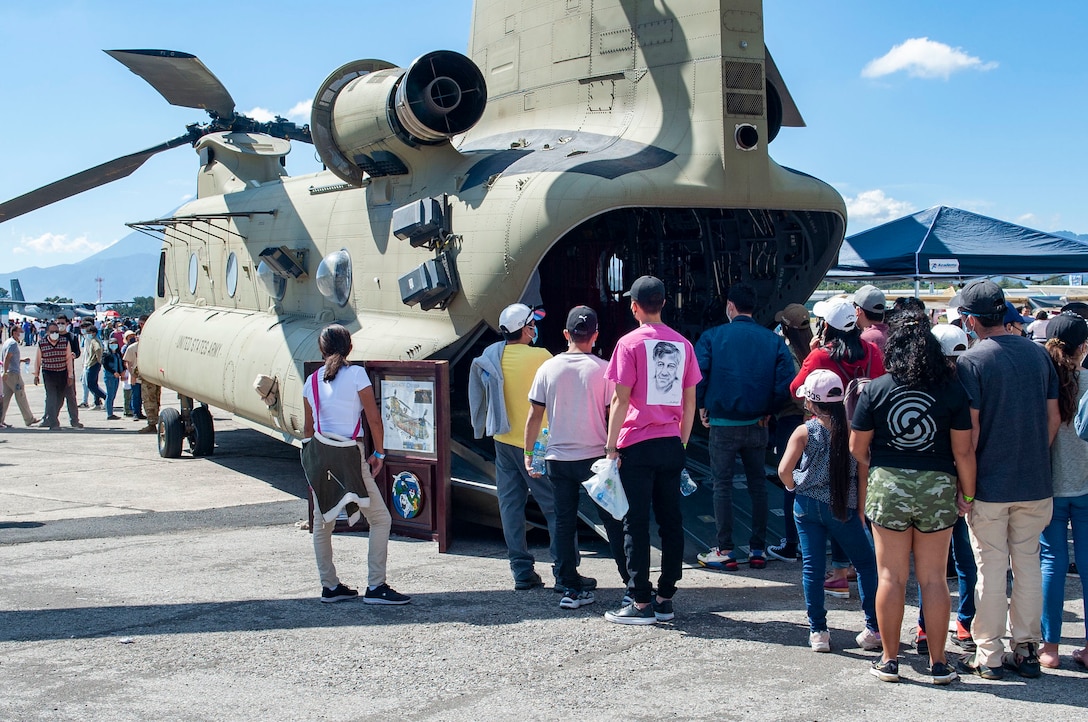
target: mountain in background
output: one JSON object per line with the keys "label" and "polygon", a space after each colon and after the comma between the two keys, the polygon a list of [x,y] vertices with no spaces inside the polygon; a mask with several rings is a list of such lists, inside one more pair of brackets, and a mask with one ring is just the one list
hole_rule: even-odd
{"label": "mountain in background", "polygon": [[1088,234],[1077,234],[1070,231],[1054,231],[1053,235],[1084,242],[1088,242]]}
{"label": "mountain in background", "polygon": [[103,250],[79,262],[48,267],[29,267],[14,272],[0,273],[0,285],[9,292],[11,278],[19,278],[25,297],[29,300],[43,300],[48,297],[68,297],[78,302],[95,301],[98,297],[96,277],[103,278],[102,295],[103,300],[130,301],[137,296],[153,296],[161,245],[157,239],[135,230]]}

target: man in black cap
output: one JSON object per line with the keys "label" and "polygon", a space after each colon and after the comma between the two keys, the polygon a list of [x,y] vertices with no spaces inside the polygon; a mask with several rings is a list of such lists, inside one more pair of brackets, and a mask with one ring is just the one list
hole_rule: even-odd
{"label": "man in black cap", "polygon": [[[531,407],[524,431],[524,449],[530,449],[538,436],[546,414],[550,424],[546,454],[547,475],[554,488],[557,582],[563,593],[559,606],[565,609],[575,609],[595,602],[593,591],[584,585],[588,578],[578,575],[577,523],[578,502],[581,483],[592,476],[591,463],[600,457],[607,440],[606,411],[614,392],[614,384],[605,378],[607,363],[592,353],[598,334],[598,317],[594,310],[586,306],[577,306],[569,311],[564,332],[568,347],[566,351],[547,360],[538,368],[528,395]],[[628,576],[623,548],[623,526],[611,514],[598,507],[599,517],[606,531],[610,547],[621,577],[626,584]],[[525,456],[525,469],[534,479],[542,475],[533,471],[532,456]]]}
{"label": "man in black cap", "polygon": [[[959,495],[960,508],[966,512],[978,568],[975,615],[970,632],[978,648],[961,662],[961,670],[988,679],[1000,679],[1003,665],[1026,677],[1039,676],[1038,646],[1041,640],[1042,599],[1039,537],[1052,515],[1052,486],[1049,448],[1060,425],[1057,375],[1046,351],[1026,338],[1007,333],[1004,321],[1006,310],[1004,292],[988,279],[970,282],[951,302],[958,308],[966,333],[980,339],[957,360],[958,375],[969,397],[978,468],[975,497]],[[1015,581],[1010,601],[1006,595],[1007,577],[1010,561]],[[1011,450],[1007,443],[1009,427],[1017,429],[1018,444]],[[1011,629],[1011,651],[1005,652],[1006,617]]]}
{"label": "man in black cap", "polygon": [[[695,388],[701,377],[691,342],[662,322],[661,315],[665,300],[664,284],[653,276],[643,276],[636,280],[627,294],[631,299],[631,311],[640,327],[619,338],[607,370],[607,378],[616,384],[610,411],[606,457],[620,460],[620,476],[630,507],[624,522],[624,545],[629,576],[628,595],[634,601],[604,615],[608,621],[623,624],[652,624],[674,618],[672,599],[682,573],[684,534],[680,505],[680,475],[686,460],[685,448],[691,432],[696,409]],[[661,539],[661,567],[655,598],[650,578],[649,521],[651,500]]]}

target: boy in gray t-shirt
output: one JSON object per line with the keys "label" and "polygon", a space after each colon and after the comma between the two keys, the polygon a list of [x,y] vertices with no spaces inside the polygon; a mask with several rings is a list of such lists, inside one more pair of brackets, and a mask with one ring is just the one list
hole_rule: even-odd
{"label": "boy in gray t-shirt", "polygon": [[[614,391],[614,384],[605,378],[607,363],[591,353],[597,337],[598,322],[596,313],[588,306],[577,306],[569,312],[564,335],[568,342],[568,350],[543,363],[537,371],[529,393],[531,408],[525,430],[526,469],[533,475],[530,451],[539,434],[545,411],[550,422],[546,455],[547,475],[551,480],[555,490],[557,591],[563,592],[560,608],[571,609],[593,603],[596,580],[578,575],[577,516],[580,484],[592,476],[591,466],[593,461],[602,457],[607,441],[606,412]],[[598,506],[599,517],[606,531],[611,551],[622,579],[627,580],[622,524]]]}

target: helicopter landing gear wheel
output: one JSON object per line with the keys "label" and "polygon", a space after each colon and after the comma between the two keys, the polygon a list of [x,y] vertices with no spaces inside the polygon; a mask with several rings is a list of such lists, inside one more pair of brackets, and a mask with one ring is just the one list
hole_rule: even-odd
{"label": "helicopter landing gear wheel", "polygon": [[184,435],[184,428],[180,412],[176,409],[170,408],[165,408],[160,411],[158,422],[157,439],[160,458],[179,458],[182,451],[182,443]]}
{"label": "helicopter landing gear wheel", "polygon": [[209,456],[214,453],[214,422],[208,406],[200,406],[193,409],[190,414],[191,431],[188,437],[191,452],[194,457]]}

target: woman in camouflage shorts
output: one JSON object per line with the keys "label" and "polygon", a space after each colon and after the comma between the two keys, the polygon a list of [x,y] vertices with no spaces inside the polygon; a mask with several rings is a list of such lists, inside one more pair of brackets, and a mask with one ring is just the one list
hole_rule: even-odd
{"label": "woman in camouflage shorts", "polygon": [[879,578],[876,607],[883,645],[883,657],[872,664],[872,674],[885,681],[898,681],[897,655],[912,551],[925,616],[934,630],[928,635],[931,682],[945,685],[957,677],[945,658],[945,642],[950,614],[950,599],[945,578],[950,538],[963,501],[973,499],[976,469],[971,437],[971,420],[968,398],[936,338],[930,332],[930,323],[924,312],[907,311],[894,318],[885,351],[886,375],[873,381],[864,389],[852,421],[851,450],[858,462],[870,466],[864,512],[872,522]]}

